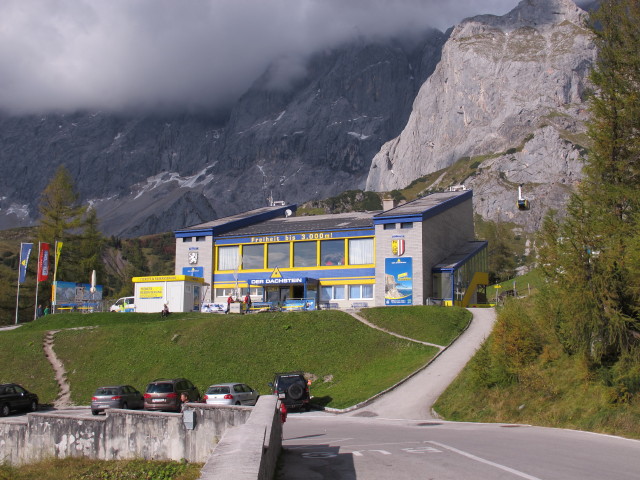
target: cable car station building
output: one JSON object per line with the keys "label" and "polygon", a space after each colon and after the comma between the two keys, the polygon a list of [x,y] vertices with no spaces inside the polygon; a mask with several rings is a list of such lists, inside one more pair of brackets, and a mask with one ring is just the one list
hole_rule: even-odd
{"label": "cable car station building", "polygon": [[488,284],[486,241],[474,241],[472,190],[432,194],[396,207],[386,202],[382,212],[363,212],[310,216],[295,216],[296,205],[281,205],[265,207],[175,231],[176,251],[175,274],[202,278],[212,286],[203,296],[203,302],[226,303],[229,294],[240,300],[249,292],[255,309],[274,307],[285,309],[352,308],[380,306],[438,304],[466,306],[485,301],[477,287]]}

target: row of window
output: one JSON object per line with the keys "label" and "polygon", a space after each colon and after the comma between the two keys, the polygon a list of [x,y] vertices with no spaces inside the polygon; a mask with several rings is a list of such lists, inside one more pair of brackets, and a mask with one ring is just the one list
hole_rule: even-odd
{"label": "row of window", "polygon": [[[363,285],[344,285],[320,286],[320,301],[343,300],[351,300],[362,299],[373,300],[374,291],[372,283]],[[252,287],[249,289],[245,287],[238,289],[241,299],[250,291],[250,296],[254,297],[263,297],[263,287]],[[231,295],[236,297],[237,290],[232,287],[225,288],[215,288],[215,297],[220,298],[225,298]]]}
{"label": "row of window", "polygon": [[182,239],[183,243],[192,242],[194,238],[196,242],[202,242],[206,241],[206,237],[204,236],[199,236],[197,237],[183,237]]}
{"label": "row of window", "polygon": [[344,285],[322,286],[320,288],[320,300],[322,301],[356,299],[373,299],[373,285],[369,284],[364,285]]}
{"label": "row of window", "polygon": [[254,270],[280,268],[330,266],[344,265],[346,257],[349,265],[365,265],[374,263],[374,240],[371,236],[366,238],[311,241],[303,241],[272,243],[248,244],[217,247],[217,270]]}
{"label": "row of window", "polygon": [[[413,222],[404,222],[400,223],[400,229],[412,229],[413,227]],[[384,224],[383,225],[383,229],[386,230],[391,230],[396,229],[396,223],[386,223]]]}

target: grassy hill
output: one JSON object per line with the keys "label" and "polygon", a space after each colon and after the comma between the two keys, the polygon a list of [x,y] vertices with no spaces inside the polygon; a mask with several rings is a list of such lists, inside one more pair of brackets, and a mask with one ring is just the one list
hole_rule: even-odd
{"label": "grassy hill", "polygon": [[498,310],[497,322],[492,334],[468,364],[460,375],[437,401],[434,408],[444,419],[458,421],[520,423],[614,434],[640,439],[640,352],[637,348],[616,364],[593,365],[582,355],[569,353],[558,340],[553,329],[549,327],[549,303],[544,291],[527,298],[508,298]]}
{"label": "grassy hill", "polygon": [[[318,403],[337,408],[343,408],[360,402],[392,385],[425,364],[437,353],[437,349],[397,338],[366,326],[344,312],[333,311],[245,314],[243,315],[176,313],[164,320],[157,314],[59,314],[45,317],[14,330],[0,332],[0,382],[15,381],[40,394],[42,402],[52,403],[58,393],[53,373],[42,351],[43,338],[47,330],[60,330],[55,337],[55,352],[62,360],[68,373],[73,403],[87,405],[95,388],[101,384],[128,383],[142,390],[150,380],[160,377],[187,377],[203,392],[212,382],[243,381],[265,394],[270,390],[267,384],[278,371],[301,370],[313,376],[311,391]],[[402,332],[405,324],[411,324],[410,331],[425,340],[441,344],[450,343],[468,324],[471,315],[465,310],[434,307],[398,307],[391,309],[370,309],[365,314],[385,310],[385,328]]]}

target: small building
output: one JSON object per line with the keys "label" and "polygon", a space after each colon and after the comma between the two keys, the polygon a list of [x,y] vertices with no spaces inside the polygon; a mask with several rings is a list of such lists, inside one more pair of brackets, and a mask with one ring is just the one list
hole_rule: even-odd
{"label": "small building", "polygon": [[[250,293],[254,309],[276,307],[290,310],[325,308],[357,308],[369,306],[422,305],[426,304],[463,305],[479,302],[477,286],[486,285],[487,271],[486,243],[474,240],[472,190],[436,193],[398,206],[386,203],[383,212],[359,212],[311,216],[295,216],[296,205],[274,205],[189,227],[176,231],[176,253],[175,274],[202,278],[213,287],[202,296],[202,302],[225,302],[229,295],[239,299]],[[447,283],[448,275],[452,275],[457,281]],[[456,257],[461,261],[450,265],[450,259]]]}
{"label": "small building", "polygon": [[148,313],[161,312],[166,304],[171,312],[184,312],[199,311],[202,302],[203,288],[207,285],[202,277],[195,277],[184,275],[169,275],[163,276],[133,277],[136,312]]}

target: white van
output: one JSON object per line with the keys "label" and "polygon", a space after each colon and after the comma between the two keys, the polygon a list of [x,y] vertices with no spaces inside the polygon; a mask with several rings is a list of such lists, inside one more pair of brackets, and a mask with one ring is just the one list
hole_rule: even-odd
{"label": "white van", "polygon": [[118,299],[114,304],[110,306],[110,312],[135,312],[135,308],[134,297],[130,296],[131,297],[123,297]]}

